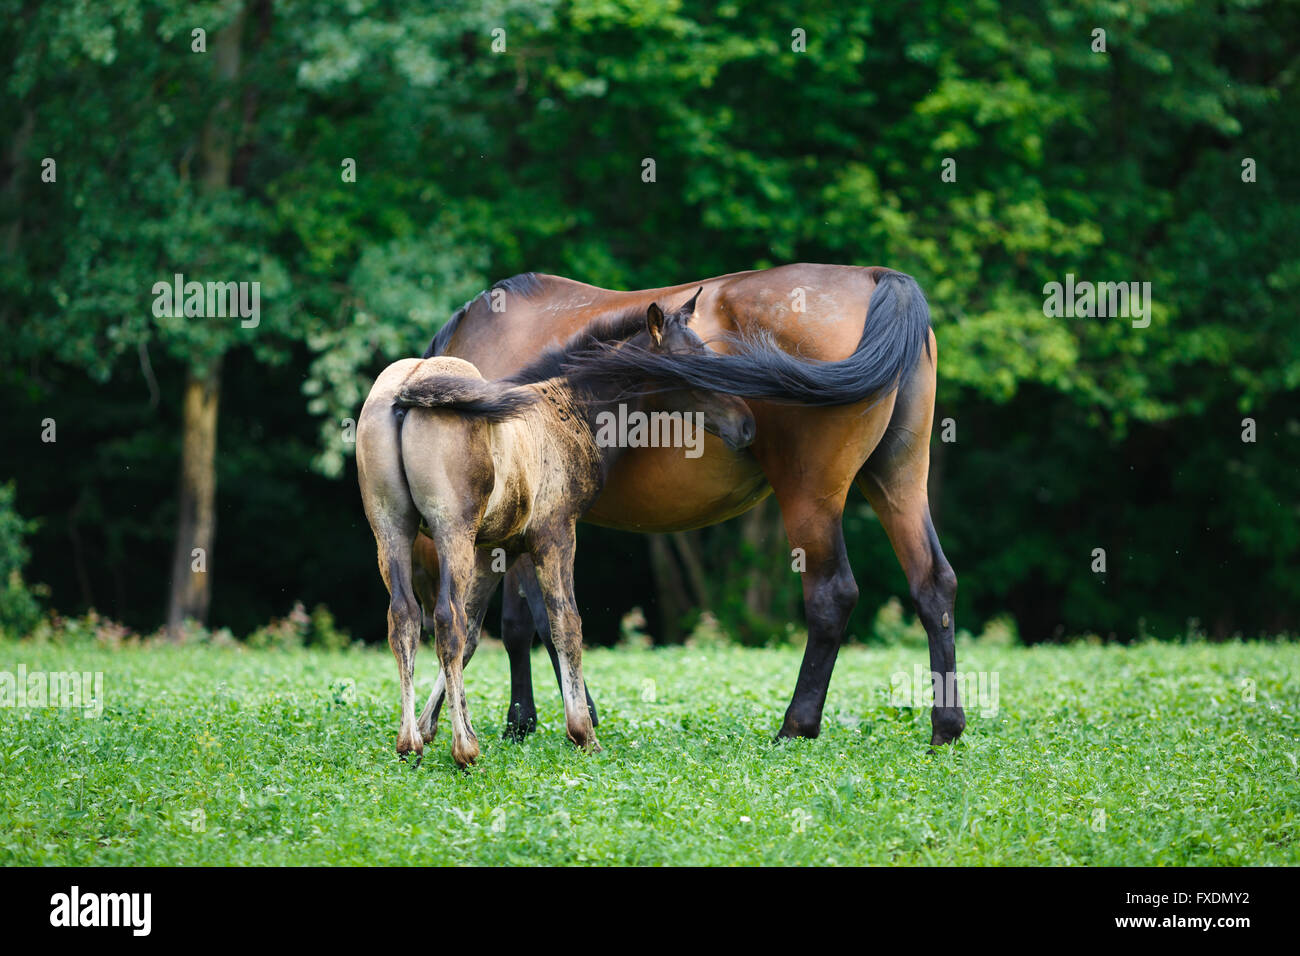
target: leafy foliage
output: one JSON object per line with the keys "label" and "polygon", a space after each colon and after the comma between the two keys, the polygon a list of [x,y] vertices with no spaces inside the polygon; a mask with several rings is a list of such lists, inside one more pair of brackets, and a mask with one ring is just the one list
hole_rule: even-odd
{"label": "leafy foliage", "polygon": [[29,633],[40,618],[39,586],[31,586],[23,580],[23,570],[30,556],[24,539],[36,528],[36,522],[25,520],[14,510],[14,487],[12,482],[0,485],[0,633],[22,636]]}
{"label": "leafy foliage", "polygon": [[[213,618],[244,630],[283,610],[289,594],[332,605],[353,634],[380,635],[382,598],[351,481],[347,431],[373,374],[389,359],[418,353],[454,308],[496,278],[531,269],[613,287],[646,287],[795,260],[885,264],[914,273],[930,297],[941,352],[939,417],[956,421],[958,441],[935,451],[935,509],[971,624],[1010,610],[1027,642],[1081,633],[1179,635],[1193,618],[1216,636],[1300,628],[1300,580],[1291,569],[1300,539],[1300,330],[1287,307],[1300,287],[1296,49],[1300,10],[1286,2],[1048,2],[826,4],[496,0],[476,4],[121,0],[67,6],[3,0],[4,126],[14,133],[0,165],[0,393],[16,413],[0,423],[6,447],[34,449],[33,421],[56,417],[61,441],[15,459],[23,512],[46,518],[33,540],[33,569],[67,610],[97,604],[143,628],[155,625],[163,599],[182,370],[224,357],[220,447],[221,528],[214,568]],[[715,613],[753,644],[782,639],[799,586],[793,577],[771,587],[766,609],[745,598],[750,578],[782,566],[778,536],[740,542],[734,524],[708,532],[704,550],[717,569]],[[590,632],[612,635],[630,606],[651,606],[642,543],[586,528],[579,594],[601,595]],[[155,318],[149,290],[174,275],[262,282],[262,323]],[[1045,317],[1042,287],[1070,273],[1090,280],[1151,282],[1152,323]],[[852,499],[845,524],[863,598],[849,630],[869,638],[876,609],[906,588],[867,506]],[[224,97],[235,147],[229,188],[206,190],[195,179],[205,126]],[[242,16],[239,82],[216,82],[210,55],[191,51],[194,27],[213,35]],[[1107,548],[1110,571],[1092,575],[1088,555]],[[40,181],[43,158],[58,160],[57,183]],[[1256,443],[1241,442],[1244,417],[1259,423]]]}

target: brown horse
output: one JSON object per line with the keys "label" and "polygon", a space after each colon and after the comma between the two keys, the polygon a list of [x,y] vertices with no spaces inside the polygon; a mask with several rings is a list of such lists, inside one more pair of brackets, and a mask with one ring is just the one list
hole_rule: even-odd
{"label": "brown horse", "polygon": [[[572,585],[576,522],[598,495],[609,472],[632,438],[655,428],[655,443],[678,454],[703,455],[706,429],[719,437],[726,448],[737,452],[753,441],[755,420],[741,399],[699,391],[672,393],[677,407],[650,417],[644,410],[648,392],[660,385],[656,371],[684,355],[708,353],[687,324],[694,302],[668,317],[657,305],[590,325],[561,349],[551,350],[505,381],[485,381],[471,362],[449,356],[402,360],[386,368],[370,391],[357,426],[357,462],[363,503],[377,543],[380,569],[390,594],[389,642],[398,663],[403,715],[396,750],[419,755],[434,732],[433,717],[445,691],[453,719],[453,759],[464,768],[480,755],[469,717],[462,673],[474,651],[487,601],[514,558],[527,553],[541,588],[545,613],[558,657],[568,737],[581,748],[598,751],[581,668],[581,625]],[[414,710],[413,668],[420,630],[417,587],[427,620],[431,616],[440,666],[439,680],[420,720]],[[436,551],[436,566],[423,568],[424,586],[417,585],[412,557],[421,522]],[[615,366],[623,350],[635,351],[642,367]]]}
{"label": "brown horse", "polygon": [[[911,277],[885,268],[797,264],[640,291],[610,291],[556,276],[525,274],[498,283],[461,308],[440,331],[425,354],[457,356],[471,361],[490,377],[506,376],[602,316],[659,302],[681,302],[702,287],[690,326],[729,361],[724,371],[701,360],[682,383],[706,388],[726,377],[729,392],[772,399],[748,402],[759,427],[753,446],[740,453],[719,446],[695,461],[661,449],[630,449],[619,461],[584,520],[608,527],[645,532],[687,530],[727,520],[775,492],[791,549],[800,549],[806,561],[802,582],[809,636],[798,678],[780,735],[816,737],[841,637],[858,595],[842,532],[842,514],[851,485],[863,491],[891,540],[927,635],[935,693],[931,745],[951,742],[966,725],[955,682],[954,605],[957,582],[930,519],[927,484],[938,353],[924,296]],[[512,698],[506,733],[522,736],[536,723],[528,658],[535,624],[545,637],[545,624],[524,599],[538,594],[531,567],[521,560],[506,579],[503,635],[512,669]]]}

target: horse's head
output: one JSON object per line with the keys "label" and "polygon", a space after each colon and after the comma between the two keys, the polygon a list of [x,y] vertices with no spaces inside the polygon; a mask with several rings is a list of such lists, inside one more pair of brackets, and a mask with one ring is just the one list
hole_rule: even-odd
{"label": "horse's head", "polygon": [[[658,403],[668,412],[702,412],[705,430],[719,437],[734,451],[752,444],[756,429],[755,420],[746,403],[740,397],[699,389],[685,389],[662,394]],[[707,353],[704,341],[689,327],[701,289],[690,301],[674,312],[665,313],[657,303],[652,303],[647,310],[647,331],[650,351],[663,354]]]}

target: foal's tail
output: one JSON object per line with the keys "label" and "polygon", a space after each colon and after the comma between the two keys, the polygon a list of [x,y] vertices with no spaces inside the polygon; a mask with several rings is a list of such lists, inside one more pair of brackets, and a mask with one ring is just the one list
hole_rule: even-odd
{"label": "foal's tail", "polygon": [[535,393],[528,389],[508,386],[479,378],[444,375],[429,375],[421,378],[408,379],[394,397],[393,404],[401,408],[415,407],[447,409],[495,423],[518,416],[536,401]]}
{"label": "foal's tail", "polygon": [[609,372],[634,372],[653,380],[659,388],[688,387],[758,399],[812,405],[851,405],[870,399],[876,402],[904,384],[916,367],[923,350],[929,351],[930,312],[924,294],[911,276],[890,270],[879,270],[867,312],[863,332],[855,351],[844,360],[829,362],[801,359],[782,350],[770,334],[727,337],[732,353],[654,353],[642,348],[623,346],[598,359]]}

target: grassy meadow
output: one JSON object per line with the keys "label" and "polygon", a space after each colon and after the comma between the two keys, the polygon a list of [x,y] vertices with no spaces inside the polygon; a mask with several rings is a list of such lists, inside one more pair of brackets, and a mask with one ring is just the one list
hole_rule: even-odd
{"label": "grassy meadow", "polygon": [[[544,653],[534,652],[540,730],[522,746],[499,739],[508,701],[506,659],[500,645],[485,643],[466,674],[469,703],[484,753],[468,773],[454,769],[446,723],[418,766],[401,762],[392,751],[397,723],[396,669],[386,649],[262,650],[208,644],[103,646],[2,642],[0,672],[102,671],[102,714],[40,706],[0,707],[0,862],[6,865],[485,864],[939,864],[1240,865],[1300,863],[1300,649],[1292,643],[1002,647],[970,642],[959,649],[959,668],[997,676],[997,697],[967,706],[969,730],[957,746],[929,754],[927,711],[891,702],[891,677],[925,665],[922,648],[846,648],[840,655],[820,739],[774,742],[801,651],[713,646],[589,651],[584,662],[600,714],[600,755],[578,754],[563,737],[560,706]],[[417,682],[427,692],[436,671],[427,646],[417,663]]]}

